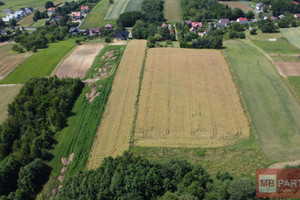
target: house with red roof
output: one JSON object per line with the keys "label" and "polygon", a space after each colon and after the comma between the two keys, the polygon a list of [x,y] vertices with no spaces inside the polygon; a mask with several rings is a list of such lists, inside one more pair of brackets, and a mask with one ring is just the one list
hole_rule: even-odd
{"label": "house with red roof", "polygon": [[53,14],[55,14],[55,12],[56,8],[54,7],[50,7],[49,9],[48,7],[47,13],[49,17]]}
{"label": "house with red roof", "polygon": [[297,19],[299,19],[300,18],[300,14],[296,14],[293,16]]}
{"label": "house with red roof", "polygon": [[247,18],[243,18],[241,17],[237,19],[237,22],[239,22],[239,24],[243,24],[248,23],[246,24],[250,25],[250,23]]}
{"label": "house with red roof", "polygon": [[293,4],[298,5],[299,3],[300,2],[294,1],[293,0]]}
{"label": "house with red roof", "polygon": [[80,20],[81,16],[81,13],[79,12],[72,12],[71,15],[72,20],[75,21]]}
{"label": "house with red roof", "polygon": [[81,12],[86,14],[87,13],[89,12],[89,7],[87,6],[81,6]]}
{"label": "house with red roof", "polygon": [[203,25],[202,22],[192,22],[191,25],[192,27],[198,29],[198,28],[202,28]]}
{"label": "house with red roof", "polygon": [[109,23],[107,23],[106,25],[105,23],[104,30],[109,30],[113,29],[113,25]]}

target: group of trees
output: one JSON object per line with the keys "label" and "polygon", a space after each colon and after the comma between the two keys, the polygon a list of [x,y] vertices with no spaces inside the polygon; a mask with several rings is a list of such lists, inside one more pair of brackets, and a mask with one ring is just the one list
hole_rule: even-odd
{"label": "group of trees", "polygon": [[1,1],[0,2],[0,6],[5,5],[5,3]]}
{"label": "group of trees", "polygon": [[41,12],[38,10],[37,9],[34,13],[33,19],[34,21],[38,21],[39,19],[43,19],[48,18],[48,14],[47,11]]}
{"label": "group of trees", "polygon": [[271,19],[267,19],[265,20],[259,20],[257,24],[259,29],[264,33],[274,33],[278,32],[278,28]]}
{"label": "group of trees", "polygon": [[168,200],[185,199],[192,199],[190,200],[202,199],[213,200],[220,199],[224,200],[229,199],[242,200],[255,198],[255,186],[253,181],[248,179],[238,179],[234,180],[227,172],[222,173],[218,173],[216,177],[212,177],[199,165],[193,165],[185,161],[172,161],[164,163],[153,163],[140,157],[136,157],[129,153],[125,152],[123,156],[119,156],[114,159],[110,157],[104,159],[99,168],[93,171],[80,172],[67,180],[58,194],[57,199],[70,199],[130,199],[134,200],[147,199],[164,199]]}
{"label": "group of trees", "polygon": [[212,19],[228,18],[234,20],[240,17],[244,17],[246,16],[244,12],[241,9],[237,8],[233,9],[233,10],[227,6],[220,4],[219,4],[217,0],[181,0],[182,18],[185,19],[189,19],[195,21],[206,21]]}
{"label": "group of trees", "polygon": [[275,0],[273,1],[272,1],[270,5],[271,5],[271,11],[272,11],[274,16],[279,16],[280,14],[291,13],[300,13],[300,4],[294,4],[293,1],[289,0]]}
{"label": "group of trees", "polygon": [[166,21],[163,14],[163,1],[161,0],[143,0],[141,7],[141,11],[144,16],[145,21],[149,23],[160,22]]}
{"label": "group of trees", "polygon": [[[50,169],[44,162],[52,157],[49,152],[53,147],[56,142],[54,138],[56,132],[62,129],[66,124],[66,120],[70,113],[72,107],[83,87],[83,83],[78,79],[72,79],[68,78],[59,80],[56,76],[49,78],[34,78],[26,82],[13,102],[8,107],[8,112],[9,118],[0,125],[0,196],[6,195],[10,199],[33,199],[37,193],[42,187],[42,185],[48,177]],[[2,197],[1,199],[6,199],[6,197]]]}
{"label": "group of trees", "polygon": [[38,49],[42,48],[46,48],[49,42],[61,41],[62,40],[69,34],[69,27],[67,26],[61,27],[57,25],[54,25],[50,26],[45,26],[37,28],[31,35],[27,31],[23,30],[15,37],[14,36],[14,40],[17,44],[18,43],[28,51],[35,51]]}

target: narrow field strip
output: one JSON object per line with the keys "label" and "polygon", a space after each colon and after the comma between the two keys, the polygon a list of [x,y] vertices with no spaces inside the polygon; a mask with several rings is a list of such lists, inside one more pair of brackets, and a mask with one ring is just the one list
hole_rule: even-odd
{"label": "narrow field strip", "polygon": [[0,125],[7,117],[7,112],[8,104],[10,104],[17,95],[18,94],[20,90],[23,85],[0,85],[0,121]]}
{"label": "narrow field strip", "polygon": [[125,10],[130,0],[114,0],[114,1],[113,5],[112,3],[104,19],[107,20],[114,20],[118,19],[119,15],[123,13]]}
{"label": "narrow field strip", "polygon": [[300,48],[300,40],[299,36],[300,32],[300,27],[296,27],[298,28],[284,28],[280,29],[280,30],[288,40],[289,42],[298,48]]}
{"label": "narrow field strip", "polygon": [[171,23],[180,22],[181,20],[181,13],[180,0],[165,0],[164,5],[164,15],[168,22],[173,22]]}
{"label": "narrow field strip", "polygon": [[208,50],[175,49],[173,48],[155,48],[148,51],[146,65],[139,104],[135,135],[135,145],[147,147],[217,147],[235,143],[237,139],[248,138],[249,134],[248,122],[244,114],[240,104],[240,100],[230,74],[228,66],[223,56],[219,51]]}
{"label": "narrow field strip", "polygon": [[94,141],[87,166],[88,169],[94,169],[99,166],[104,158],[110,156],[114,157],[121,154],[130,147],[130,140],[134,117],[135,111],[135,104],[138,92],[139,79],[146,48],[146,40],[132,40],[128,45],[124,53],[113,83],[112,89],[107,104],[106,104],[104,113],[98,128]]}
{"label": "narrow field strip", "polygon": [[268,157],[274,160],[283,161],[299,159],[300,151],[300,105],[282,79],[276,69],[267,58],[253,47],[243,42],[237,41],[226,43],[226,48],[224,52],[233,71],[245,100],[248,109],[255,129],[258,135],[261,146]]}

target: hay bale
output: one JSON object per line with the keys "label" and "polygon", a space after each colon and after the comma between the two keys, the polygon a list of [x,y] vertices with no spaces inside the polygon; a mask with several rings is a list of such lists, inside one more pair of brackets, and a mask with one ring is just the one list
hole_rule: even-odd
{"label": "hay bale", "polygon": [[61,160],[63,165],[67,165],[68,163],[68,161],[66,157],[62,157]]}
{"label": "hay bale", "polygon": [[52,195],[55,197],[57,194],[58,190],[57,189],[53,189],[52,191]]}
{"label": "hay bale", "polygon": [[73,160],[75,155],[73,151],[69,156],[69,162],[71,163]]}
{"label": "hay bale", "polygon": [[90,98],[90,93],[85,93],[85,98],[88,99]]}
{"label": "hay bale", "polygon": [[62,187],[62,185],[59,185],[58,188],[58,192]]}
{"label": "hay bale", "polygon": [[64,176],[60,175],[58,178],[59,182],[63,182],[64,178]]}
{"label": "hay bale", "polygon": [[61,168],[60,174],[63,175],[64,175],[66,171],[66,167],[62,167],[64,168]]}

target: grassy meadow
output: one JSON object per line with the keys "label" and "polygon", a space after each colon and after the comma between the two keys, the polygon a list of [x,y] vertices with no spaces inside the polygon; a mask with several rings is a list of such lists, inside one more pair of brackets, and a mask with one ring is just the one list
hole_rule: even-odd
{"label": "grassy meadow", "polygon": [[164,3],[164,16],[170,24],[171,23],[181,22],[181,11],[180,0],[165,0]]}
{"label": "grassy meadow", "polygon": [[32,24],[31,27],[36,28],[43,26],[47,20],[48,19],[41,19],[37,21]]}
{"label": "grassy meadow", "polygon": [[300,77],[298,76],[292,76],[287,78],[289,83],[297,96],[300,102]]}
{"label": "grassy meadow", "polygon": [[129,2],[126,7],[125,12],[134,11],[140,11],[143,0],[129,0]]}
{"label": "grassy meadow", "polygon": [[44,49],[39,49],[37,53],[36,53],[30,57],[11,73],[2,81],[0,83],[3,84],[24,83],[29,79],[35,77],[49,76],[56,66],[67,54],[71,50],[75,47],[74,39],[67,39],[69,40],[62,41],[55,43],[50,43],[49,47]]}
{"label": "grassy meadow", "polygon": [[280,29],[281,31],[288,40],[290,43],[299,48],[300,48],[300,40],[299,36],[300,32],[300,27],[296,27],[298,28],[284,28]]}
{"label": "grassy meadow", "polygon": [[295,62],[296,61],[300,61],[300,58],[298,57],[300,54],[300,49],[299,49],[291,44],[288,40],[284,38],[280,38],[273,42],[272,41],[264,40],[263,41],[259,40],[252,40],[253,43],[262,49],[271,56],[274,61],[277,62],[283,61],[283,62],[287,61],[291,61]]}
{"label": "grassy meadow", "polygon": [[246,103],[254,128],[258,135],[260,144],[268,157],[273,160],[280,161],[293,160],[298,159],[298,155],[300,152],[300,105],[282,79],[271,62],[261,53],[251,46],[241,41],[232,41],[227,43],[224,52],[233,71],[234,76],[236,79]]}
{"label": "grassy meadow", "polygon": [[108,10],[104,19],[107,20],[117,20],[120,14],[121,14],[126,11],[140,11],[142,2],[142,0],[114,0],[114,3],[110,5],[110,7]]}

